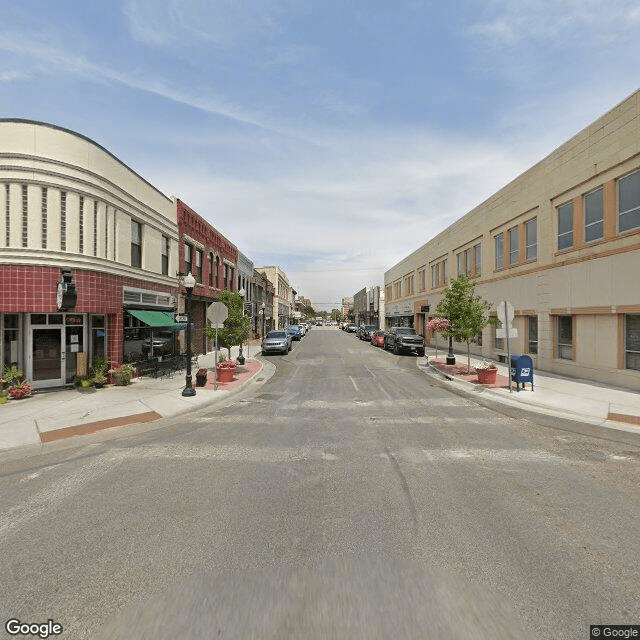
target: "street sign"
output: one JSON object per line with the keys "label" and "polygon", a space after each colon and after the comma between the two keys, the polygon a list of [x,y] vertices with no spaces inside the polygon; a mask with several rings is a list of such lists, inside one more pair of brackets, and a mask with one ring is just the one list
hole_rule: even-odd
{"label": "street sign", "polygon": [[216,301],[209,305],[207,309],[206,315],[207,319],[211,322],[212,326],[221,325],[228,317],[228,308],[221,301]]}
{"label": "street sign", "polygon": [[[500,339],[501,338],[507,338],[507,329],[503,327],[504,328],[496,328],[496,338]],[[518,338],[518,332],[517,328],[509,327],[508,338]]]}
{"label": "street sign", "polygon": [[502,301],[498,303],[496,310],[498,318],[502,323],[504,325],[510,325],[510,324],[514,318],[514,307],[510,302],[506,301]]}
{"label": "street sign", "polygon": [[184,314],[174,314],[174,322],[177,323],[184,323],[188,322],[188,315]]}

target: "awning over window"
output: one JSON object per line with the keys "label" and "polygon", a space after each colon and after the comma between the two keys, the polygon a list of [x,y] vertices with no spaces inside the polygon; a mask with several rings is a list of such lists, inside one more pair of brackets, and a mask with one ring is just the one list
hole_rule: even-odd
{"label": "awning over window", "polygon": [[146,310],[135,310],[129,309],[128,312],[142,322],[151,327],[186,328],[186,324],[182,325],[175,323],[173,314],[169,312]]}

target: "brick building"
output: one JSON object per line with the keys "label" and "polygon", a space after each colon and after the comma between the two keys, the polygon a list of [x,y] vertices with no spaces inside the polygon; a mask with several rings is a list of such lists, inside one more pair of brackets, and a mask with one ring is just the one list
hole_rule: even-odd
{"label": "brick building", "polygon": [[[107,357],[114,366],[124,361],[130,352],[153,348],[152,324],[156,328],[161,318],[172,349],[181,328],[172,321],[177,293],[178,235],[175,203],[97,143],[77,133],[47,123],[4,118],[0,122],[0,290],[0,365],[17,365],[36,388],[67,385],[90,365],[94,356]],[[125,332],[131,337],[125,350]],[[139,318],[153,319],[151,326]]]}

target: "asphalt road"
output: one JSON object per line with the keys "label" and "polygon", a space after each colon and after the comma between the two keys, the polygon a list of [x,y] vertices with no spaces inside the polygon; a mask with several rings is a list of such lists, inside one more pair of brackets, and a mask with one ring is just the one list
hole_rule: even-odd
{"label": "asphalt road", "polygon": [[590,624],[640,623],[638,588],[640,549],[640,448],[607,434],[598,438],[509,418],[450,393],[417,369],[414,357],[392,355],[333,328],[314,328],[287,356],[268,356],[277,372],[256,391],[222,408],[204,410],[162,423],[152,431],[123,429],[101,438],[88,437],[5,466],[0,474],[0,598],[3,620],[63,625],[61,638],[274,638],[492,638],[587,639]]}

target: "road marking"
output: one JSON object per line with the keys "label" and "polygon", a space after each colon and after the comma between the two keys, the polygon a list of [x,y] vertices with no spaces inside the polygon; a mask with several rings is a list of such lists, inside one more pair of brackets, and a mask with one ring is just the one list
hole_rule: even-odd
{"label": "road marking", "polygon": [[349,376],[349,378],[351,381],[357,393],[358,391],[358,394],[360,390],[356,384],[355,379],[354,381],[353,377]]}

